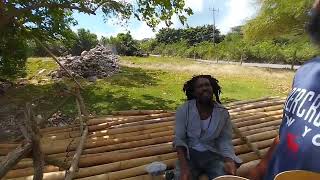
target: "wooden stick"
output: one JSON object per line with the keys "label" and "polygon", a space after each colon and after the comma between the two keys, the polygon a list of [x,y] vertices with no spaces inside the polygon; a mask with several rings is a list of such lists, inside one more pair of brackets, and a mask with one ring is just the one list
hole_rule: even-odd
{"label": "wooden stick", "polygon": [[78,98],[76,98],[76,103],[78,111],[78,115],[80,124],[80,133],[83,134],[83,129],[84,131],[83,127],[84,127],[83,123],[82,112]]}
{"label": "wooden stick", "polygon": [[31,140],[32,144],[32,153],[34,169],[35,174],[34,179],[35,180],[42,180],[43,178],[44,156],[41,150],[40,142],[39,129],[35,120],[34,114],[33,114],[32,110],[31,105],[27,103],[26,105],[25,116],[25,123],[28,135],[26,136],[27,140]]}
{"label": "wooden stick", "polygon": [[58,159],[46,156],[44,156],[44,162],[45,160],[46,164],[53,165],[59,167],[59,169],[63,170],[67,170],[70,166],[67,162],[62,161]]}
{"label": "wooden stick", "polygon": [[[77,84],[80,89],[82,89],[82,86],[80,84],[70,72],[67,68],[66,70],[66,67],[64,67],[55,55],[47,48],[45,44],[41,42],[38,38],[32,35],[36,42],[51,56],[56,62],[68,75],[72,80],[73,78],[73,81]],[[23,27],[22,25],[21,27]]]}
{"label": "wooden stick", "polygon": [[243,140],[253,152],[255,152],[257,156],[261,159],[262,157],[260,152],[257,147],[253,144],[251,142],[246,136],[244,136],[235,124],[231,122],[232,126],[233,131],[234,129],[235,134],[239,136],[241,140]]}
{"label": "wooden stick", "polygon": [[76,93],[75,94],[79,104],[79,108],[81,109],[81,115],[82,113],[85,117],[85,119],[87,119],[89,115],[88,111],[87,111],[83,98],[81,94],[80,89],[81,88],[77,87],[75,89]]}
{"label": "wooden stick", "polygon": [[2,179],[10,169],[16,165],[23,157],[31,151],[32,145],[31,143],[25,143],[27,144],[20,145],[13,151],[8,154],[5,158],[5,159],[0,162],[0,179]]}
{"label": "wooden stick", "polygon": [[65,180],[72,180],[75,175],[75,174],[78,169],[78,167],[80,156],[82,153],[83,148],[85,140],[86,140],[88,132],[88,128],[86,127],[83,133],[77,149],[76,153],[73,158],[71,165],[71,166],[67,172],[66,170],[66,176]]}

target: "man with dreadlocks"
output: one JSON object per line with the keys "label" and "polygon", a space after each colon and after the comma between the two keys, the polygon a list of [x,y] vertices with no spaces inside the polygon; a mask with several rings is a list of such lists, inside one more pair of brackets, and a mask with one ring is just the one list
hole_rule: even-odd
{"label": "man with dreadlocks", "polygon": [[209,75],[198,75],[200,76],[195,76],[184,84],[183,90],[187,97],[187,101],[176,111],[176,120],[174,144],[178,155],[178,161],[175,174],[177,179],[183,180],[198,179],[199,175],[203,174],[207,175],[210,179],[223,175],[228,174],[234,175],[236,171],[236,164],[241,163],[241,160],[235,156],[235,154],[232,143],[232,128],[229,114],[226,108],[221,105],[220,98],[221,88],[218,83],[218,80]]}

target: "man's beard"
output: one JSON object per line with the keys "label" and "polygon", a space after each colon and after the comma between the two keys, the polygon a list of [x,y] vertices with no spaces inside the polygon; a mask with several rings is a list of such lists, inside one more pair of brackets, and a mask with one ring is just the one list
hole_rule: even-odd
{"label": "man's beard", "polygon": [[206,96],[202,96],[198,98],[198,100],[199,104],[206,105],[211,105],[211,104],[213,100],[213,98],[211,97]]}

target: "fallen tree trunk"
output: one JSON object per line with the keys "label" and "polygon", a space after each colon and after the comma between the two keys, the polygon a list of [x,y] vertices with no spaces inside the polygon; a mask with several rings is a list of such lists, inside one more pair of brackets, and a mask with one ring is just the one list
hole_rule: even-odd
{"label": "fallen tree trunk", "polygon": [[14,167],[20,160],[30,152],[32,147],[31,143],[27,143],[19,146],[13,151],[8,154],[5,159],[0,162],[0,179],[1,179],[6,175],[8,171]]}

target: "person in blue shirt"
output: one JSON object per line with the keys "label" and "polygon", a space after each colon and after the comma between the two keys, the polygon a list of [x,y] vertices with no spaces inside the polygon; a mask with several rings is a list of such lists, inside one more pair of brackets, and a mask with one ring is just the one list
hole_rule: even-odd
{"label": "person in blue shirt", "polygon": [[[266,155],[255,168],[250,171],[249,178],[253,180],[273,180],[276,175],[282,172],[292,170],[303,170],[315,172],[320,172],[320,145],[320,58],[318,57],[309,61],[299,68],[295,75],[292,90],[289,95],[284,106],[283,121],[280,127],[279,136],[274,141]],[[320,0],[317,0],[315,3],[311,13],[311,18],[308,27],[309,33],[313,41],[319,44],[320,40]]]}
{"label": "person in blue shirt", "polygon": [[211,179],[226,174],[235,174],[237,164],[241,163],[241,161],[235,154],[232,143],[232,128],[229,114],[227,109],[222,106],[219,98],[221,91],[218,81],[213,77],[209,75],[199,75],[186,82],[183,89],[187,97],[187,101],[183,105],[179,107],[176,113],[175,128],[175,136],[173,144],[176,149],[178,157],[178,162],[175,171],[175,179],[184,180],[196,180],[201,174],[205,174]]}

